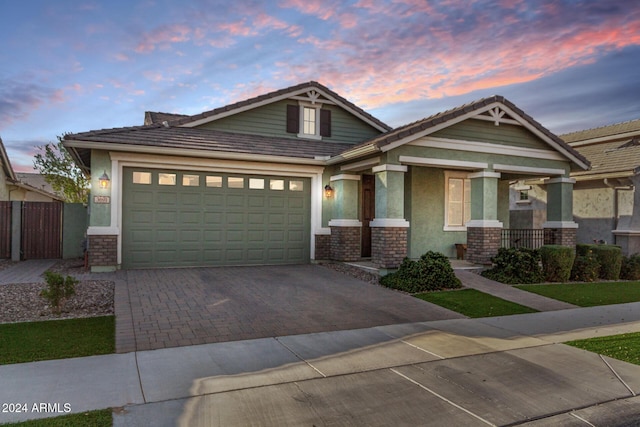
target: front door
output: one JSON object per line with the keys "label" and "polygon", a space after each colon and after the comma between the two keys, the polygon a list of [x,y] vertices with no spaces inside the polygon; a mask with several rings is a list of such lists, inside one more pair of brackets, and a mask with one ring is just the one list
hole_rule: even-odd
{"label": "front door", "polygon": [[362,217],[361,250],[361,257],[371,257],[371,230],[369,223],[374,219],[375,213],[375,177],[372,175],[362,175],[362,212],[361,219]]}

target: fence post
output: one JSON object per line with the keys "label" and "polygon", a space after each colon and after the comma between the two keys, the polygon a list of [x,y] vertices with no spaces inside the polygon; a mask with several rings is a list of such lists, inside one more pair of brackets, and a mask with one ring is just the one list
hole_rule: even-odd
{"label": "fence post", "polygon": [[12,214],[11,229],[12,236],[11,241],[11,261],[21,261],[21,241],[22,219],[22,202],[18,201],[13,201],[12,204],[11,216]]}

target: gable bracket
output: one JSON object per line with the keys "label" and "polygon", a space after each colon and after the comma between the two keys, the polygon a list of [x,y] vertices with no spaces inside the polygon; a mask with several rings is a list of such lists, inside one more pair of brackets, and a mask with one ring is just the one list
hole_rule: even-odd
{"label": "gable bracket", "polygon": [[509,124],[521,126],[521,122],[509,118],[508,114],[505,118],[506,111],[497,106],[488,110],[487,109],[488,115],[484,114],[480,114],[471,118],[482,120],[495,122],[494,123],[495,126],[499,126],[501,123],[505,124]]}

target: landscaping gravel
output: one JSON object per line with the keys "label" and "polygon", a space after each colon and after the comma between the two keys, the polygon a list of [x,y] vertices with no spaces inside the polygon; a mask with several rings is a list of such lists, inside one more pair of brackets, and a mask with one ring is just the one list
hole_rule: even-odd
{"label": "landscaping gravel", "polygon": [[[83,280],[75,286],[75,295],[67,300],[60,315],[54,314],[47,301],[39,295],[46,286],[44,280],[40,283],[16,284],[8,284],[0,285],[0,323],[7,323],[33,321],[90,317],[109,315],[114,314],[114,282],[101,280]],[[78,260],[61,260],[49,270],[65,275],[83,272],[82,264],[78,265]]]}

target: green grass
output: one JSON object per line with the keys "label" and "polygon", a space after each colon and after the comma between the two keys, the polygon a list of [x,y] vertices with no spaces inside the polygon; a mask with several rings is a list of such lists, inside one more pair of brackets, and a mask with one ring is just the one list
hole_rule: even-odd
{"label": "green grass", "polygon": [[540,285],[520,285],[515,287],[523,290],[573,304],[579,306],[586,307],[635,302],[640,301],[640,282],[606,282],[604,283],[575,283]]}
{"label": "green grass", "polygon": [[415,295],[416,297],[462,314],[471,318],[490,317],[537,312],[536,310],[472,289],[464,289],[463,290],[432,292],[419,294]]}
{"label": "green grass", "polygon": [[50,418],[26,421],[17,423],[6,424],[2,424],[3,427],[8,426],[31,427],[74,427],[78,426],[89,427],[112,427],[112,409],[102,409],[104,410],[99,410],[75,414],[66,415]]}
{"label": "green grass", "polygon": [[640,365],[640,333],[629,333],[625,334],[587,339],[568,342],[566,344],[603,355],[631,363]]}
{"label": "green grass", "polygon": [[90,318],[4,324],[0,324],[0,365],[6,364],[30,362],[44,360],[70,358],[113,353],[115,349],[115,316],[104,316]]}

